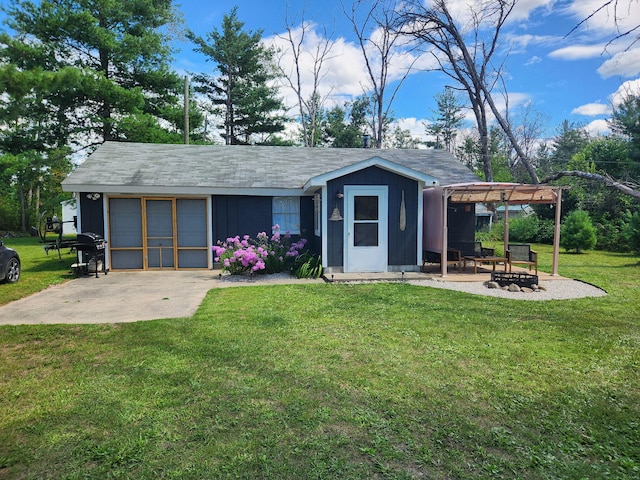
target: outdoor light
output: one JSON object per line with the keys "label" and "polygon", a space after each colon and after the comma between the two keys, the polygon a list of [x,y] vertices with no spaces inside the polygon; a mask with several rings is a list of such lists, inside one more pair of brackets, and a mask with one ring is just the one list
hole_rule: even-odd
{"label": "outdoor light", "polygon": [[88,195],[87,193],[87,198],[94,201],[98,200],[101,196],[100,193],[89,193]]}

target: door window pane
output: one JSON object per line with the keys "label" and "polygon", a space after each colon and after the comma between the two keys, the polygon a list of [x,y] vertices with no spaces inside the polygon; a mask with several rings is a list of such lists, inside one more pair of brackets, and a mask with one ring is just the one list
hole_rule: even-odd
{"label": "door window pane", "polygon": [[354,223],[354,247],[373,246],[378,246],[378,223]]}
{"label": "door window pane", "polygon": [[354,218],[356,221],[369,220],[378,220],[378,196],[354,196]]}

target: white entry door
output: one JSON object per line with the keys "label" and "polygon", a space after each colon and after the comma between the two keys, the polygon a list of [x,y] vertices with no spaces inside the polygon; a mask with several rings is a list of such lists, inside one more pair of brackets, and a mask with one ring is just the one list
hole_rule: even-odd
{"label": "white entry door", "polygon": [[344,186],[345,229],[344,272],[382,272],[387,271],[388,257],[388,186]]}

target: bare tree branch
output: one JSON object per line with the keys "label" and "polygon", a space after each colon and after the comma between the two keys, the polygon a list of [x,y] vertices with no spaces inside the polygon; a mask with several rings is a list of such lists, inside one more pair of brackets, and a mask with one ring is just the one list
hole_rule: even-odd
{"label": "bare tree branch", "polygon": [[443,55],[447,62],[439,61],[442,71],[463,86],[467,92],[475,117],[480,139],[482,161],[486,180],[492,181],[492,175],[489,148],[489,120],[487,106],[500,125],[526,169],[534,184],[540,182],[529,159],[519,145],[510,127],[493,100],[492,91],[502,75],[503,60],[498,67],[494,66],[493,58],[497,50],[501,31],[518,0],[494,0],[483,2],[478,8],[470,4],[467,12],[470,17],[467,24],[459,26],[457,20],[453,17],[446,0],[434,0],[428,8],[421,0],[406,0],[399,16],[399,30],[430,46]]}
{"label": "bare tree branch", "polygon": [[[324,69],[325,62],[332,58],[330,54],[336,41],[323,28],[323,40],[317,44],[314,52],[305,52],[304,47],[305,38],[311,25],[305,21],[303,11],[299,28],[300,34],[296,39],[295,28],[289,19],[288,12],[285,18],[286,35],[278,36],[289,44],[294,61],[291,72],[285,71],[282,56],[279,61],[278,65],[289,86],[296,93],[298,110],[302,129],[304,146],[311,147],[316,145],[318,115],[328,95],[320,96],[320,83],[327,73]],[[311,72],[312,78],[310,97],[305,98],[304,92],[302,68],[303,61],[302,57],[305,53],[311,55],[312,65]]]}
{"label": "bare tree branch", "polygon": [[[381,148],[383,144],[385,127],[390,115],[392,104],[401,86],[413,69],[417,57],[413,59],[393,88],[390,96],[387,95],[387,88],[391,82],[389,78],[392,61],[399,55],[400,45],[403,35],[394,30],[396,6],[395,0],[375,0],[366,11],[363,19],[357,19],[357,13],[363,5],[370,3],[363,0],[356,0],[351,7],[351,11],[348,13],[343,3],[343,11],[351,23],[365,61],[368,76],[373,92],[374,113],[372,121],[373,137],[376,148]],[[366,29],[380,34],[380,39],[374,39],[366,35]],[[375,50],[375,55],[370,52],[369,46]]]}
{"label": "bare tree branch", "polygon": [[636,198],[640,198],[640,191],[620,182],[616,181],[609,177],[598,174],[580,171],[561,171],[545,178],[541,183],[547,183],[551,181],[557,180],[562,177],[569,176],[576,177],[598,182],[617,189],[623,193],[632,196]]}
{"label": "bare tree branch", "polygon": [[[613,17],[618,33],[611,38],[604,47],[605,52],[615,41],[629,36],[640,29],[640,24],[622,31],[620,30],[618,22],[619,17],[618,13],[619,9],[619,0],[607,0],[599,7],[573,27],[563,38],[566,38],[574,33],[601,12],[605,11],[608,7],[613,6]],[[640,41],[640,35],[636,35],[626,47],[623,52],[628,52],[634,45]],[[629,7],[632,1],[638,1],[636,0],[628,0]]]}

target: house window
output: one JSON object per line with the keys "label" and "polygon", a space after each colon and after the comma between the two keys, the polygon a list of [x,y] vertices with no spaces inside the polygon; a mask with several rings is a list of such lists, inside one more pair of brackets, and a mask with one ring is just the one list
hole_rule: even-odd
{"label": "house window", "polygon": [[316,236],[321,236],[321,223],[322,207],[321,198],[320,194],[316,193],[313,198],[314,202],[314,232]]}
{"label": "house window", "polygon": [[280,225],[280,233],[300,234],[300,201],[299,197],[273,197],[273,225]]}

